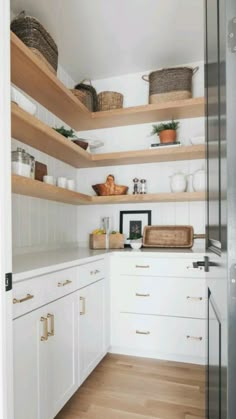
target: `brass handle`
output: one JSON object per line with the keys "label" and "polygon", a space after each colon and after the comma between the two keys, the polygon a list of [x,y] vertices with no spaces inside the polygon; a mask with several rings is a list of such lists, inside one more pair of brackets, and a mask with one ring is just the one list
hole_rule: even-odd
{"label": "brass handle", "polygon": [[48,337],[53,337],[55,335],[54,320],[54,315],[49,313],[48,315],[47,313],[47,319],[50,320],[50,332],[48,332]]}
{"label": "brass handle", "polygon": [[151,267],[148,265],[137,265],[134,267],[138,268],[142,268],[147,269]]}
{"label": "brass handle", "polygon": [[34,298],[34,295],[28,294],[27,293],[26,297],[20,299],[14,298],[13,300],[13,304],[22,303],[26,301],[30,300]]}
{"label": "brass handle", "polygon": [[43,324],[43,336],[41,336],[41,341],[47,341],[48,339],[48,322],[47,318],[43,317],[41,317],[40,320]]}
{"label": "brass handle", "polygon": [[201,341],[202,341],[203,338],[201,337],[199,337],[187,335],[186,338],[190,340]]}
{"label": "brass handle", "polygon": [[187,300],[197,301],[201,301],[204,299],[201,297],[195,297],[187,296],[187,298],[186,296]]}
{"label": "brass handle", "polygon": [[82,310],[80,311],[80,315],[85,315],[86,313],[86,301],[85,297],[80,297],[80,301],[82,302]]}
{"label": "brass handle", "polygon": [[58,285],[56,286],[61,287],[68,285],[72,283],[72,281],[68,280],[67,280],[63,282],[58,282]]}
{"label": "brass handle", "polygon": [[150,333],[150,331],[142,331],[136,330],[136,334],[145,335],[149,335]]}
{"label": "brass handle", "polygon": [[136,293],[136,296],[139,297],[150,297],[150,294],[146,293],[148,294],[144,294]]}

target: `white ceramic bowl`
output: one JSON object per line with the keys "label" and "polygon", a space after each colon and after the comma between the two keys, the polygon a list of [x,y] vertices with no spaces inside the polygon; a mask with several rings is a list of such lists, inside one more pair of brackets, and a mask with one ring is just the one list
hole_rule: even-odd
{"label": "white ceramic bowl", "polygon": [[130,244],[131,248],[135,250],[139,250],[142,246],[142,242],[140,241],[141,242],[137,242],[133,241],[133,243],[131,240]]}
{"label": "white ceramic bowl", "polygon": [[198,136],[196,137],[192,137],[190,138],[191,144],[196,145],[204,144],[205,142],[205,137],[203,136]]}
{"label": "white ceramic bowl", "polygon": [[33,115],[35,115],[37,108],[35,104],[31,102],[28,98],[13,86],[11,86],[11,101],[12,101],[18,104],[19,106],[20,107],[27,112]]}

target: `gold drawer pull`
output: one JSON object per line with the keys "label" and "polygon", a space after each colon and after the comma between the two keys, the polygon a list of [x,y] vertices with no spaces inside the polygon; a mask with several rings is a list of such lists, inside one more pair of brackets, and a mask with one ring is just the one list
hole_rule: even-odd
{"label": "gold drawer pull", "polygon": [[199,337],[187,335],[186,338],[190,340],[201,341],[204,339],[201,337]]}
{"label": "gold drawer pull", "polygon": [[150,297],[150,294],[146,293],[148,294],[144,294],[136,293],[136,296],[139,297]]}
{"label": "gold drawer pull", "polygon": [[148,265],[135,265],[136,268],[142,268],[147,269],[151,267]]}
{"label": "gold drawer pull", "polygon": [[80,301],[82,302],[82,310],[80,311],[80,315],[85,315],[86,313],[86,301],[85,297],[80,297]]}
{"label": "gold drawer pull", "polygon": [[43,335],[41,337],[41,341],[47,341],[48,339],[48,319],[45,317],[41,317],[40,320],[43,324]]}
{"label": "gold drawer pull", "polygon": [[72,281],[68,280],[67,280],[63,282],[58,282],[58,285],[56,286],[61,287],[68,285],[72,283]]}
{"label": "gold drawer pull", "polygon": [[187,300],[197,301],[201,301],[204,299],[201,297],[195,297],[187,296],[187,298],[186,296]]}
{"label": "gold drawer pull", "polygon": [[136,330],[136,334],[145,335],[150,335],[150,331],[142,331]]}
{"label": "gold drawer pull", "polygon": [[49,313],[48,315],[47,313],[47,319],[50,320],[50,332],[48,332],[48,337],[53,337],[55,335],[54,322],[54,315]]}
{"label": "gold drawer pull", "polygon": [[27,293],[26,297],[20,299],[14,298],[13,300],[13,304],[22,303],[26,301],[30,300],[34,298],[34,295],[28,294]]}

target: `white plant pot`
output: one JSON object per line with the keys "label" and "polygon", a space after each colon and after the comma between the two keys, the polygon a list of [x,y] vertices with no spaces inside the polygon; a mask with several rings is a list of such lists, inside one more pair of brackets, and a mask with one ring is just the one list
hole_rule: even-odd
{"label": "white plant pot", "polygon": [[133,250],[139,250],[142,246],[142,241],[132,241],[131,240],[130,245]]}

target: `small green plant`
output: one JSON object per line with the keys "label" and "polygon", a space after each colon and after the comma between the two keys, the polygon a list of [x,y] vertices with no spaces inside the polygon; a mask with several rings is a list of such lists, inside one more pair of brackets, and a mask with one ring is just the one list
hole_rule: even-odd
{"label": "small green plant", "polygon": [[150,135],[155,135],[155,134],[159,135],[160,133],[161,132],[167,130],[174,130],[176,131],[179,127],[179,121],[176,121],[172,120],[171,122],[158,124],[159,125],[152,125],[153,129]]}
{"label": "small green plant", "polygon": [[142,235],[139,233],[132,233],[130,237],[127,238],[127,240],[138,240],[142,238]]}
{"label": "small green plant", "polygon": [[76,138],[76,136],[74,130],[72,129],[69,130],[64,127],[64,126],[59,127],[61,128],[52,128],[60,134],[67,138]]}

